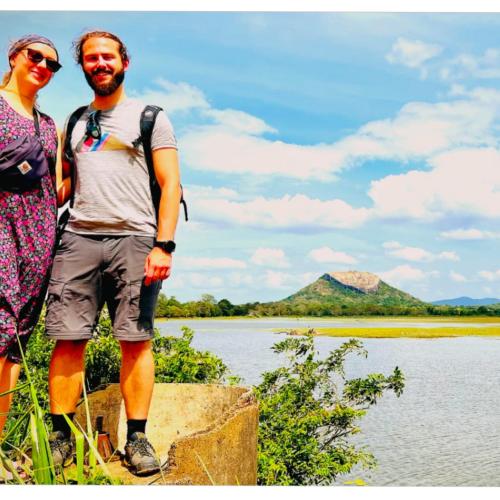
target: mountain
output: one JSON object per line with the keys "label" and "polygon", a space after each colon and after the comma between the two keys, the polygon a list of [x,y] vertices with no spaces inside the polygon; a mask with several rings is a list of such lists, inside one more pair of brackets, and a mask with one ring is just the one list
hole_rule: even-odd
{"label": "mountain", "polygon": [[390,306],[423,306],[425,303],[407,293],[390,286],[374,274],[367,272],[349,271],[347,272],[336,272],[326,273],[309,285],[303,288],[294,294],[284,299],[279,303],[295,305],[315,303],[320,304],[330,304],[340,306],[369,305]]}
{"label": "mountain", "polygon": [[432,304],[437,305],[463,306],[473,306],[490,305],[500,303],[500,299],[496,298],[485,298],[475,299],[468,297],[460,297],[452,299],[445,299],[432,302]]}

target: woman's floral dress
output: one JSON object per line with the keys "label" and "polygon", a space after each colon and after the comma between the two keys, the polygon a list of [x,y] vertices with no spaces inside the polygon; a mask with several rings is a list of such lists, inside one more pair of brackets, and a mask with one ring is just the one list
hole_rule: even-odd
{"label": "woman's floral dress", "polygon": [[[21,360],[16,331],[24,348],[38,320],[45,296],[49,273],[51,268],[55,241],[57,210],[55,189],[52,176],[49,172],[35,187],[21,193],[2,191],[0,182],[0,357],[7,356],[10,361],[20,364]],[[0,95],[0,151],[12,141],[25,134],[35,135],[34,122],[18,113]],[[44,152],[48,157],[55,158],[57,149],[57,134],[55,125],[52,119],[45,115],[39,115],[40,135]]]}

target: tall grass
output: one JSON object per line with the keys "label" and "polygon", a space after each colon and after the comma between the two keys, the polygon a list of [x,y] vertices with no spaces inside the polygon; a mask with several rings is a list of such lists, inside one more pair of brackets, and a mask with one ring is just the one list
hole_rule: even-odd
{"label": "tall grass", "polygon": [[[87,433],[77,426],[65,415],[67,421],[75,437],[75,466],[64,471],[61,467],[56,468],[53,461],[49,440],[49,434],[45,421],[46,415],[39,402],[35,385],[30,375],[22,347],[19,342],[27,382],[10,391],[0,394],[1,396],[28,388],[31,402],[30,406],[16,425],[12,427],[4,437],[3,442],[7,442],[8,437],[18,431],[19,427],[26,417],[30,419],[27,428],[27,434],[22,441],[22,448],[15,448],[8,454],[0,448],[0,463],[10,474],[3,480],[8,484],[25,484],[46,485],[69,484],[117,484],[117,481],[112,479],[104,461],[97,450],[97,439],[98,433],[93,433],[92,428],[87,397],[84,383],[84,401],[86,409],[87,423]],[[85,441],[89,451],[85,452]],[[99,462],[100,468],[96,467]]]}

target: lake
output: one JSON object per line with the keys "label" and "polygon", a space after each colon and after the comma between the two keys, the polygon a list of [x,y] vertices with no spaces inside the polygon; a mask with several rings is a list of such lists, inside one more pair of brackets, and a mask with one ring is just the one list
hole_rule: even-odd
{"label": "lake", "polygon": [[[348,377],[356,377],[375,372],[389,374],[395,366],[401,367],[406,379],[405,389],[400,399],[389,393],[372,407],[360,424],[363,433],[355,438],[358,443],[366,445],[378,460],[378,467],[373,471],[357,470],[339,482],[359,478],[374,486],[500,486],[500,337],[463,337],[434,339],[361,339],[368,352],[368,359],[354,356],[347,360],[346,371]],[[209,350],[223,359],[233,373],[242,377],[247,386],[259,383],[261,373],[276,368],[284,363],[284,357],[272,353],[271,346],[286,336],[273,333],[273,329],[341,326],[345,327],[440,326],[466,326],[472,329],[479,325],[466,323],[426,323],[373,320],[321,320],[271,319],[212,320],[172,320],[155,322],[164,335],[179,335],[181,326],[188,326],[195,331],[193,346],[201,350]],[[329,337],[315,337],[315,344],[322,357],[338,346],[346,339]]]}

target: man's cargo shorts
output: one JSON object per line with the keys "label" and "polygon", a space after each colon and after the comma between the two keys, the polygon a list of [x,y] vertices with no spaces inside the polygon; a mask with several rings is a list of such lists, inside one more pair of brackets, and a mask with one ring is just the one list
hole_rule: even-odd
{"label": "man's cargo shorts", "polygon": [[62,236],[54,261],[48,292],[46,322],[46,334],[54,340],[81,340],[90,339],[97,324],[101,309],[106,303],[112,323],[114,336],[119,340],[132,341],[150,340],[153,336],[153,325],[154,311],[161,286],[161,281],[153,282],[149,287],[143,284],[145,260],[153,246],[154,238],[145,236],[96,236],[82,235],[66,231]]}

